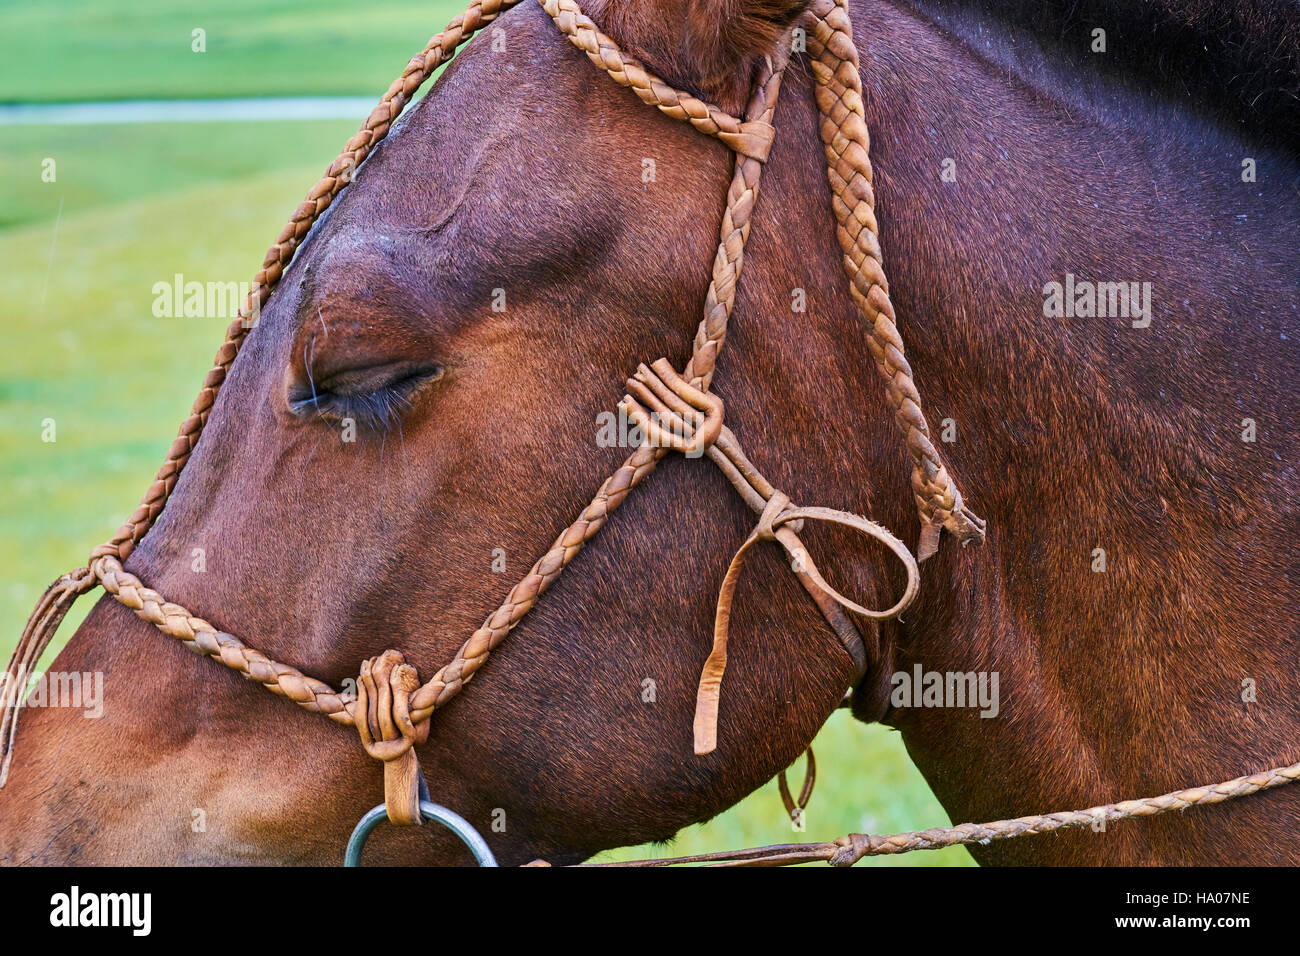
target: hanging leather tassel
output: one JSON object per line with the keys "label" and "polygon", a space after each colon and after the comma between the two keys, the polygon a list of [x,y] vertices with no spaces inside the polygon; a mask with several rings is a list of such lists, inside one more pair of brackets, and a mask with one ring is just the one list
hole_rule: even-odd
{"label": "hanging leather tassel", "polygon": [[805,812],[813,792],[816,776],[816,763],[814,751],[811,745],[805,750],[806,760],[804,781],[797,802],[793,797],[789,788],[787,770],[782,770],[778,775],[778,789],[786,811],[791,821],[797,828],[802,829],[805,821]]}
{"label": "hanging leather tassel", "polygon": [[0,678],[0,701],[3,705],[0,715],[0,788],[4,787],[13,753],[20,711],[26,699],[27,685],[42,655],[53,638],[59,625],[78,597],[95,587],[98,580],[88,567],[83,567],[59,578],[48,587],[32,613],[4,673]]}

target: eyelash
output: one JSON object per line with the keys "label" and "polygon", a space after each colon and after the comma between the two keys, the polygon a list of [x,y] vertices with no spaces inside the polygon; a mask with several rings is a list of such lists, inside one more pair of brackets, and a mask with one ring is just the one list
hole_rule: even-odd
{"label": "eyelash", "polygon": [[412,407],[411,397],[421,386],[442,376],[444,370],[438,366],[434,370],[414,373],[397,381],[366,392],[353,394],[324,391],[293,401],[290,407],[299,415],[311,414],[324,419],[335,421],[351,418],[360,426],[377,431],[388,431],[403,413]]}

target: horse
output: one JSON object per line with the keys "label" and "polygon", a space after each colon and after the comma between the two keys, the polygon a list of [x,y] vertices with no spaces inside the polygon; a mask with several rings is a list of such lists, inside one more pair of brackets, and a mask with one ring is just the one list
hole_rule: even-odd
{"label": "horse", "polygon": [[[501,863],[576,863],[605,848],[661,840],[732,805],[795,760],[852,686],[852,714],[891,725],[953,819],[991,819],[1173,790],[1295,761],[1300,728],[1296,676],[1295,456],[1297,164],[1289,141],[1221,119],[1238,104],[1138,90],[1097,66],[1081,84],[1075,61],[996,44],[989,16],[875,0],[852,4],[890,281],[908,351],[950,467],[990,530],[982,548],[943,546],[921,566],[921,597],[899,620],[860,622],[867,661],[863,677],[773,549],[757,548],[735,594],[731,659],[714,752],[691,752],[696,679],[707,649],[719,571],[754,520],[713,467],[669,456],[522,622],[418,748],[430,793],[480,828]],[[167,505],[126,566],[161,592],[269,654],[338,686],[384,646],[427,668],[446,659],[626,453],[596,438],[631,369],[662,354],[681,368],[705,293],[732,157],[729,148],[646,106],[591,68],[536,4],[520,3],[473,41],[375,151],[309,235],[244,345]],[[0,862],[332,865],[351,826],[375,801],[381,774],[348,732],[262,692],[160,637],[116,601],[100,600],[50,669],[104,674],[105,716],[91,722],[63,708],[31,708],[0,802]],[[763,471],[794,498],[870,515],[916,546],[919,532],[907,471],[842,274],[808,69],[796,52],[787,69],[728,342],[713,386]],[[804,0],[645,0],[584,5],[602,29],[667,80],[737,113],[759,64],[789,42]],[[1296,863],[1300,795],[1284,787],[1213,808],[970,848],[980,864]],[[806,530],[825,576],[871,607],[886,606],[904,587],[902,569],[840,528]],[[999,675],[999,712],[897,704],[895,677],[915,670]],[[441,828],[384,827],[373,835],[366,862],[464,864],[467,851]],[[1149,307],[1123,317],[1050,305],[1053,287],[1149,282]]]}

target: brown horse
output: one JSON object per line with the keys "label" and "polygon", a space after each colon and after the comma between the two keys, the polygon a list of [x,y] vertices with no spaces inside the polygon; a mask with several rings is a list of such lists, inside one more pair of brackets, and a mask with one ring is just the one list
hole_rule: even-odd
{"label": "brown horse", "polygon": [[[1145,796],[1294,762],[1300,752],[1295,555],[1297,164],[1288,153],[1216,121],[1213,102],[1140,96],[1096,70],[1083,96],[1070,61],[987,44],[971,18],[867,2],[854,8],[887,255],[903,334],[950,464],[991,533],[981,550],[945,545],[923,568],[922,599],[898,622],[866,628],[870,669],[853,694],[857,717],[893,723],[953,819],[992,819]],[[680,368],[699,315],[731,165],[727,148],[648,108],[593,69],[535,4],[520,4],[471,45],[368,161],[304,246],[244,348],[170,502],[127,566],[161,592],[276,658],[338,685],[381,648],[398,647],[431,674],[582,506],[627,450],[598,446],[596,416],[611,409],[635,364],[665,354]],[[480,827],[502,863],[578,861],[603,848],[660,839],[726,808],[792,762],[841,699],[851,662],[774,552],[756,553],[739,589],[717,751],[694,757],[689,731],[721,567],[754,520],[711,466],[668,458],[434,724],[420,755],[433,796]],[[276,699],[164,638],[112,600],[101,600],[51,668],[105,673],[105,717],[31,708],[0,804],[0,859],[9,863],[336,863],[351,824],[378,799],[381,772],[349,732]],[[714,386],[760,467],[794,498],[869,514],[916,544],[906,453],[897,442],[841,272],[809,78],[798,56],[788,71],[730,336]],[[1285,788],[1209,809],[974,848],[980,862],[1093,863],[1296,862],[1300,792]],[[737,112],[758,58],[784,41],[801,1],[588,3],[593,20],[667,78]],[[894,675],[914,669],[1000,674],[999,714],[891,704]],[[807,531],[826,576],[870,605],[886,606],[903,582],[882,554],[832,530]],[[1052,311],[1047,287],[1074,281],[1151,283],[1149,320]],[[445,830],[385,827],[374,835],[367,862],[465,862],[466,853]],[[345,441],[340,419],[357,420],[356,442]]]}

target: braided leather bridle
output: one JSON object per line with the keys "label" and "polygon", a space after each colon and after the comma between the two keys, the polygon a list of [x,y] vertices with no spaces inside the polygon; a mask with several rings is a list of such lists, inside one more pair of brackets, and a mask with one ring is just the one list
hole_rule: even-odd
{"label": "braided leather bridle", "polygon": [[[601,486],[591,502],[442,669],[424,684],[399,651],[389,649],[362,664],[355,694],[345,693],[261,653],[150,589],[122,565],[158,517],[202,432],[223,381],[250,329],[305,237],[426,80],[472,35],[520,0],[475,0],[405,68],[293,215],[269,251],[192,408],[144,500],[112,539],[93,550],[88,565],[57,579],[38,602],[6,671],[0,738],[0,787],[8,773],[25,686],[62,618],[78,596],[98,585],[163,632],[300,705],[356,729],[368,754],[384,762],[387,815],[395,823],[419,824],[420,771],[414,747],[427,741],[432,713],[456,695],[634,488],[671,450],[711,459],[760,518],[726,571],[717,604],[713,646],[699,681],[694,729],[696,754],[715,750],[721,680],[725,671],[731,603],[745,556],[758,541],[776,541],[790,558],[792,569],[850,655],[859,678],[867,665],[862,640],[847,611],[875,620],[895,618],[914,600],[919,587],[918,563],[935,552],[944,529],[966,544],[984,539],[984,522],[969,511],[933,443],[898,330],[882,265],[857,55],[845,0],[816,0],[804,19],[837,230],[852,295],[869,335],[868,344],[913,463],[911,484],[922,527],[916,558],[891,532],[861,516],[826,508],[797,506],[762,476],[723,421],[723,403],[709,390],[732,310],[761,175],[775,132],[772,123],[786,57],[764,60],[743,120],[670,85],[620,50],[571,0],[538,0],[564,35],[613,79],[650,105],[725,143],[737,154],[704,310],[687,367],[679,374],[665,358],[638,368],[619,407],[647,438]],[[843,865],[867,855],[990,840],[1211,803],[1290,782],[1300,776],[1299,764],[1217,785],[1077,812],[879,837],[854,834],[832,844],[798,844],[621,865],[709,862],[721,865],[768,865],[823,860]],[[838,523],[881,543],[904,564],[908,579],[903,595],[888,610],[870,611],[828,586],[798,536],[806,521]]]}

